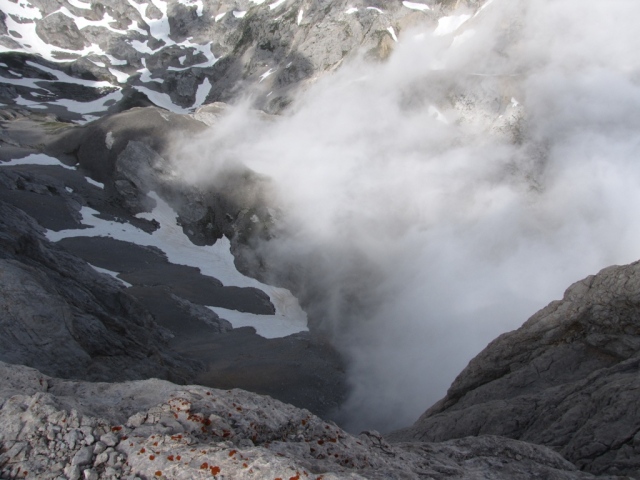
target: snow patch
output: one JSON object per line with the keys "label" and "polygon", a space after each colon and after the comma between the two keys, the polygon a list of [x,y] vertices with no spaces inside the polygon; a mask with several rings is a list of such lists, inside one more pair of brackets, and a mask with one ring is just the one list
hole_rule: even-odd
{"label": "snow patch", "polygon": [[302,21],[303,17],[304,10],[302,9],[301,8],[298,12],[297,21],[297,25],[300,25],[301,21]]}
{"label": "snow patch", "polygon": [[171,263],[199,268],[202,274],[216,278],[226,286],[253,287],[261,290],[269,296],[276,310],[275,315],[256,315],[228,310],[215,307],[214,311],[234,324],[255,327],[259,335],[269,338],[280,337],[307,330],[307,315],[300,307],[298,300],[288,290],[264,284],[237,271],[230,249],[230,242],[225,236],[211,246],[196,246],[190,241],[176,221],[177,213],[153,191],[148,195],[156,201],[156,208],[150,213],[138,214],[138,217],[157,221],[161,227],[150,234],[128,223],[124,224],[95,217],[100,213],[88,207],[81,208],[82,223],[93,228],[65,230],[57,232],[49,230],[45,233],[49,240],[55,242],[63,238],[83,236],[87,237],[104,236],[140,245],[157,247],[164,252]]}
{"label": "snow patch", "polygon": [[266,72],[264,73],[260,76],[260,83],[272,74],[273,74],[275,70],[271,68]]}
{"label": "snow patch", "polygon": [[387,30],[390,34],[395,42],[398,42],[398,39],[396,35],[393,27],[391,26],[387,28]]}
{"label": "snow patch", "polygon": [[204,102],[209,94],[211,90],[212,86],[208,78],[205,78],[203,82],[198,87],[195,98],[195,101],[192,107],[194,109],[200,107]]}
{"label": "snow patch", "polygon": [[466,30],[460,34],[455,36],[453,41],[450,48],[454,48],[458,46],[467,41],[474,36],[475,36],[476,31],[472,29],[467,29],[469,30]]}
{"label": "snow patch", "polygon": [[90,3],[83,2],[79,0],[67,0],[70,5],[77,8],[82,9],[91,10],[91,8],[92,8]]}
{"label": "snow patch", "polygon": [[65,164],[59,161],[57,158],[46,155],[44,154],[39,153],[35,154],[31,154],[25,157],[18,159],[13,159],[7,162],[1,162],[0,166],[33,165],[47,165],[58,166],[62,167],[66,169],[75,170],[76,168]]}
{"label": "snow patch", "polygon": [[347,15],[352,14],[358,11],[358,8],[356,7],[349,7],[345,12]]}
{"label": "snow patch", "polygon": [[277,0],[277,1],[269,5],[270,9],[273,10],[285,2],[287,0]]}
{"label": "snow patch", "polygon": [[367,10],[373,10],[381,14],[385,13],[380,9],[376,7],[367,7]]}
{"label": "snow patch", "polygon": [[247,11],[235,11],[235,9],[232,13],[235,18],[240,18],[238,19],[244,18],[245,14],[246,16]]}
{"label": "snow patch", "polygon": [[114,278],[123,284],[127,287],[132,287],[132,284],[129,283],[118,277],[119,272],[116,272],[102,268],[96,266],[89,263],[89,264],[92,268],[100,273],[108,275]]}
{"label": "snow patch", "polygon": [[431,10],[431,9],[432,8],[425,4],[413,2],[405,1],[402,2],[405,7],[410,9],[422,11],[426,11]]}
{"label": "snow patch", "polygon": [[113,146],[114,142],[114,140],[113,133],[110,131],[106,134],[105,139],[105,144],[107,148],[107,149],[111,150]]}
{"label": "snow patch", "polygon": [[223,18],[226,14],[228,12],[224,12],[220,13],[214,17],[214,21],[217,22]]}
{"label": "snow patch", "polygon": [[116,78],[117,82],[121,84],[125,84],[128,80],[130,76],[130,75],[124,72],[112,68],[108,68],[109,72]]}
{"label": "snow patch", "polygon": [[441,17],[438,21],[438,25],[434,32],[434,36],[443,36],[454,32],[472,16],[470,15],[459,15],[457,16],[453,16]]}

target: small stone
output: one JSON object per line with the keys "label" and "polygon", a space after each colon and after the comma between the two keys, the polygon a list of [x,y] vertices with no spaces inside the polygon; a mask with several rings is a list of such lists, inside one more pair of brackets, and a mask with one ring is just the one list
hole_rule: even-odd
{"label": "small stone", "polygon": [[91,469],[86,469],[83,471],[84,479],[87,480],[98,480],[98,474],[95,470]]}
{"label": "small stone", "polygon": [[66,475],[67,473],[68,480],[79,480],[81,476],[81,471],[79,467],[80,466],[75,465],[75,466],[68,467],[68,471],[66,468],[65,470]]}
{"label": "small stone", "polygon": [[108,433],[101,436],[100,439],[101,442],[110,447],[114,447],[118,442],[118,439],[115,434],[111,433]]}
{"label": "small stone", "polygon": [[113,467],[118,464],[118,456],[117,452],[113,451],[109,453],[109,457],[107,463],[107,465]]}
{"label": "small stone", "polygon": [[67,443],[70,449],[75,449],[76,445],[78,442],[80,438],[80,434],[79,430],[73,429],[65,436],[66,443]]}
{"label": "small stone", "polygon": [[94,466],[98,466],[102,464],[107,462],[109,458],[109,454],[105,452],[101,452],[103,453],[98,454],[94,462]]}
{"label": "small stone", "polygon": [[120,476],[120,469],[112,467],[107,467],[104,472],[104,476],[119,478]]}
{"label": "small stone", "polygon": [[103,442],[101,441],[99,441],[95,443],[94,448],[94,455],[98,455],[105,451],[107,449],[107,445]]}
{"label": "small stone", "polygon": [[93,446],[85,446],[78,451],[74,456],[71,462],[71,466],[78,466],[87,465],[91,464],[93,455]]}
{"label": "small stone", "polygon": [[127,422],[127,426],[134,428],[138,427],[142,425],[146,419],[147,415],[139,412],[129,418]]}

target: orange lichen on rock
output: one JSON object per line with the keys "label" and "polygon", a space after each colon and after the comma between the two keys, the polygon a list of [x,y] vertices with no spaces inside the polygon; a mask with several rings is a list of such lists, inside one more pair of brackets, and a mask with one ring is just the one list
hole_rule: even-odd
{"label": "orange lichen on rock", "polygon": [[221,472],[220,467],[216,466],[211,466],[210,469],[212,475],[216,475]]}

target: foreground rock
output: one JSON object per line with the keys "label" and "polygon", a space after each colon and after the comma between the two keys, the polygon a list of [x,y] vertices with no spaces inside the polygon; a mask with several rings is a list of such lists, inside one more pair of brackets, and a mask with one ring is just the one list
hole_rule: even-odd
{"label": "foreground rock", "polygon": [[640,412],[637,396],[640,384],[640,262],[629,265],[610,267],[571,286],[561,301],[555,301],[532,317],[518,330],[502,335],[481,352],[457,378],[444,399],[430,409],[410,428],[392,435],[395,440],[441,441],[473,435],[501,435],[552,447],[583,470],[595,473],[624,474],[640,477]]}
{"label": "foreground rock", "polygon": [[196,386],[180,387],[165,381],[151,380],[114,384],[71,382],[45,376],[33,369],[0,363],[0,474],[4,478],[48,479],[61,478],[76,479],[155,478],[182,479],[205,478],[386,479],[395,478],[580,479],[594,478],[582,472],[548,448],[493,436],[466,439],[438,444],[421,443],[390,445],[376,432],[365,432],[357,437],[348,434],[333,424],[324,422],[310,413],[272,399],[240,390],[223,391]]}

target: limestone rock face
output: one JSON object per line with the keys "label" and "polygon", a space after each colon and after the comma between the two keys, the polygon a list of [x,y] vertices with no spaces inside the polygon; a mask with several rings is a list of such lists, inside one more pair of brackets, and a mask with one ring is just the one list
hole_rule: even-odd
{"label": "limestone rock face", "polygon": [[165,381],[151,380],[111,384],[64,381],[46,376],[26,367],[8,365],[0,362],[0,474],[5,478],[49,479],[60,478],[160,478],[183,479],[222,477],[228,478],[409,479],[425,477],[437,479],[485,478],[490,479],[587,479],[596,477],[582,472],[548,448],[493,436],[463,439],[440,444],[414,443],[390,445],[376,432],[364,432],[356,437],[308,412],[266,397],[239,390],[225,391],[196,386],[181,387]]}
{"label": "limestone rock face", "polygon": [[560,301],[553,302],[531,318],[518,330],[502,335],[481,352],[455,380],[444,399],[432,407],[409,429],[395,433],[391,438],[407,440],[440,441],[472,435],[500,435],[549,446],[584,470],[598,473],[639,475],[640,417],[636,397],[640,382],[640,262],[629,265],[610,267],[571,286]]}
{"label": "limestone rock face", "polygon": [[121,380],[160,376],[183,383],[194,375],[196,364],[166,350],[167,333],[157,326],[148,312],[122,289],[118,282],[98,273],[86,263],[44,239],[42,229],[27,215],[11,205],[0,203],[0,281],[2,292],[0,299],[0,360],[32,366],[52,375],[93,380]]}
{"label": "limestone rock face", "polygon": [[[401,1],[383,2],[333,0],[319,3],[313,1],[255,2],[250,0],[218,1],[199,0],[187,4],[176,0],[140,3],[117,0],[106,2],[68,2],[64,0],[32,0],[26,4],[14,7],[0,18],[0,44],[11,50],[1,55],[0,74],[11,87],[0,92],[5,102],[11,105],[26,105],[37,102],[62,118],[79,121],[85,114],[100,115],[123,97],[122,87],[135,90],[156,105],[178,112],[192,111],[202,105],[218,101],[231,102],[250,92],[255,97],[255,106],[271,112],[279,112],[292,102],[297,91],[308,83],[337,68],[347,58],[364,55],[375,60],[386,58],[394,48],[397,36],[404,29],[420,24],[434,23],[442,7],[419,11],[406,7]],[[80,89],[92,90],[95,97],[105,100],[80,109],[60,103],[43,104],[60,83],[67,84],[67,92],[57,97],[76,101]],[[30,68],[50,73],[50,80],[30,87],[11,72],[21,72]],[[37,52],[26,37],[32,31],[42,45]]]}

